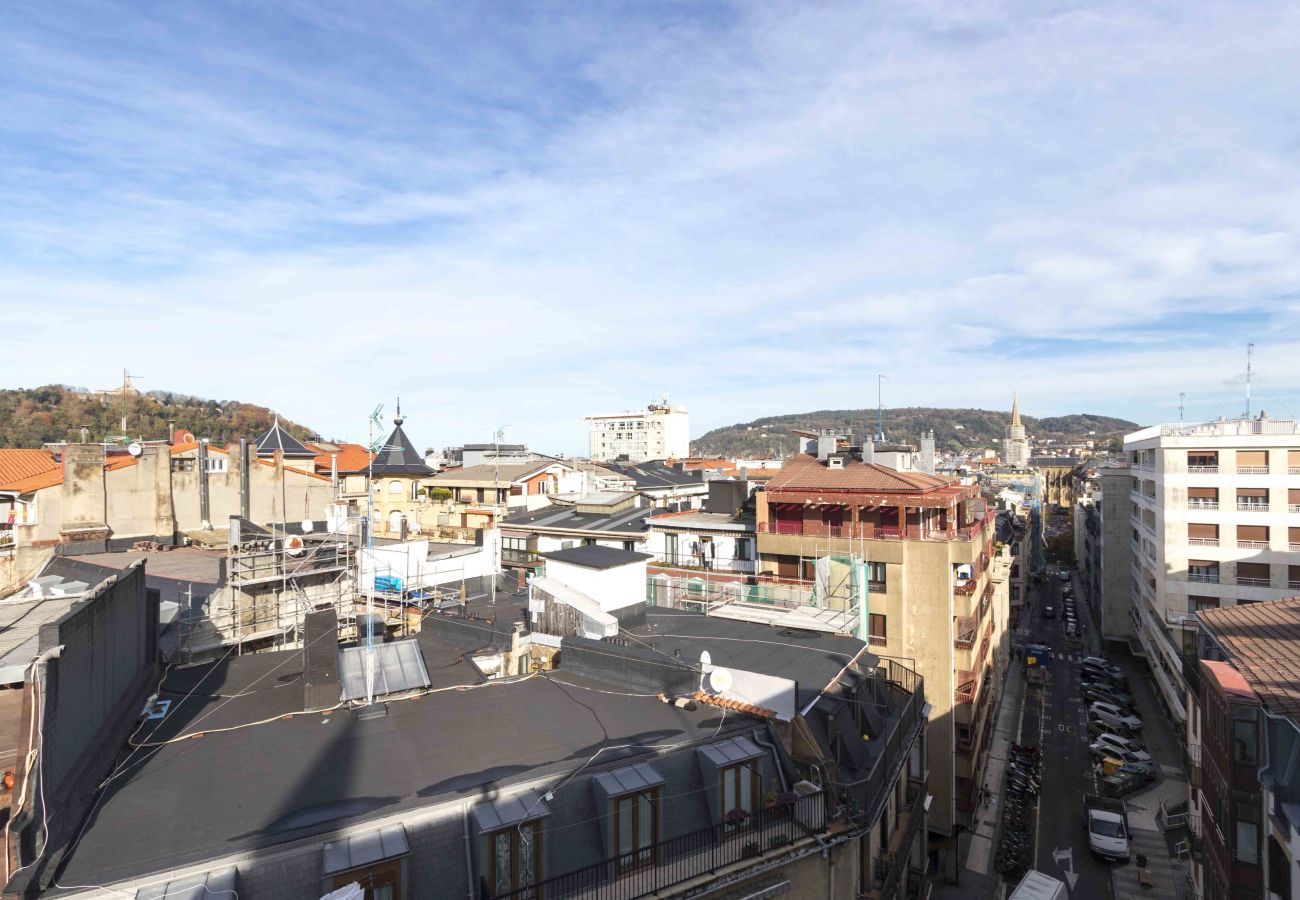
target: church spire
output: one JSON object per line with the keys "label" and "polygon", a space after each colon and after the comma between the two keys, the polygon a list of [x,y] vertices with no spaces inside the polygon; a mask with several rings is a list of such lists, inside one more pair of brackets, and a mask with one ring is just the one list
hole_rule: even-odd
{"label": "church spire", "polygon": [[1019,411],[1018,402],[1018,393],[1013,393],[1013,405],[1010,424],[1013,426],[1021,426],[1022,424]]}

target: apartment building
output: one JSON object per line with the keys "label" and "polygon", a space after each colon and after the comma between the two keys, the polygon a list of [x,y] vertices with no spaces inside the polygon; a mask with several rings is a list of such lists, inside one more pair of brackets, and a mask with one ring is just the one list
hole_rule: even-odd
{"label": "apartment building", "polygon": [[1189,822],[1193,835],[1193,874],[1201,895],[1207,898],[1289,898],[1300,894],[1300,739],[1300,599],[1287,599],[1197,612],[1199,664],[1190,670],[1188,733]]}
{"label": "apartment building", "polygon": [[[755,499],[760,579],[816,586],[837,561],[855,559],[865,563],[868,583],[868,638],[872,651],[889,658],[913,661],[929,687],[930,716],[931,831],[951,836],[957,825],[972,826],[1007,660],[1008,578],[1011,566],[1010,546],[995,547],[996,512],[975,486],[913,470],[898,471],[875,462],[875,447],[841,448],[837,442],[822,439],[789,460]],[[829,603],[854,601],[831,596]]]}
{"label": "apartment building", "polygon": [[1131,650],[1135,648],[1137,627],[1133,613],[1133,573],[1131,474],[1127,463],[1099,467],[1096,481],[1098,488],[1089,499],[1077,501],[1075,522],[1076,555],[1084,600],[1088,603],[1103,640],[1118,643]]}
{"label": "apartment building", "polygon": [[1187,720],[1185,663],[1194,653],[1197,611],[1277,599],[1300,592],[1300,565],[1295,565],[1300,540],[1300,422],[1270,418],[1260,418],[1152,426],[1125,437],[1130,464],[1131,534],[1134,625],[1165,703],[1178,722]]}
{"label": "apartment building", "polygon": [[600,463],[620,460],[635,463],[651,460],[682,459],[689,456],[689,415],[686,409],[670,405],[666,402],[659,404],[651,404],[644,410],[586,416],[589,423],[590,459]]}

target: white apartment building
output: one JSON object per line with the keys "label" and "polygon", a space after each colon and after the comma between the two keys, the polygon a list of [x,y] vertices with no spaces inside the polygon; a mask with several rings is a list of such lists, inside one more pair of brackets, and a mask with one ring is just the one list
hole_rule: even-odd
{"label": "white apartment building", "polygon": [[613,462],[622,458],[634,463],[672,458],[682,459],[689,456],[689,414],[685,409],[665,403],[651,404],[644,410],[587,416],[586,421],[590,422],[590,458],[595,462]]}
{"label": "white apartment building", "polygon": [[1184,660],[1195,666],[1195,611],[1279,599],[1300,594],[1300,463],[1300,421],[1261,418],[1153,426],[1126,436],[1125,443],[1131,466],[1132,618],[1167,706],[1179,721],[1185,721],[1187,682],[1183,672]]}

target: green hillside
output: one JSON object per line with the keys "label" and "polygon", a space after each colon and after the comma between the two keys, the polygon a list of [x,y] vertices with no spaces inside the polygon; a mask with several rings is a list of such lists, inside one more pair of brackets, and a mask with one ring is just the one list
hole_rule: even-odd
{"label": "green hillside", "polygon": [[[877,425],[877,411],[873,408],[852,410],[828,410],[768,417],[712,430],[692,442],[692,452],[697,455],[743,456],[787,455],[796,447],[790,432],[792,428],[850,431],[859,441],[875,433]],[[916,443],[923,431],[934,430],[937,448],[950,451],[998,446],[1011,417],[1009,412],[975,409],[911,408],[885,409],[883,416],[885,433],[888,439]],[[1091,439],[1103,447],[1114,438],[1137,429],[1138,424],[1092,413],[1038,419],[1021,416],[1031,439],[1050,439],[1066,442]]]}
{"label": "green hillside", "polygon": [[[39,447],[43,442],[80,441],[81,427],[88,428],[88,440],[97,441],[121,434],[122,403],[119,397],[104,400],[79,396],[83,392],[59,384],[30,389],[0,390],[0,448]],[[166,439],[169,423],[219,444],[242,436],[255,437],[270,425],[274,413],[263,407],[235,401],[215,401],[161,391],[127,395],[126,411],[129,435],[133,438]],[[281,425],[302,440],[313,435],[310,429],[281,418]]]}

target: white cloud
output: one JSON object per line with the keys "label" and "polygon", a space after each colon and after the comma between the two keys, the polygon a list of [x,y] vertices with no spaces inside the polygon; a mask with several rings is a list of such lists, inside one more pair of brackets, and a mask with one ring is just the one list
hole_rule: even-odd
{"label": "white cloud", "polygon": [[1018,384],[1027,412],[1111,411],[1141,420],[1163,417],[1179,389],[1216,403],[1251,338],[1283,401],[1299,407],[1290,352],[1299,266],[1296,162],[1287,125],[1298,79],[1290,63],[1298,13],[1288,6],[959,4],[931,2],[908,7],[826,3],[713,8],[560,6],[516,17],[479,6],[435,13],[396,5],[357,16],[312,5],[242,23],[221,9],[119,18],[92,34],[93,18],[18,22],[0,41],[0,52],[24,63],[8,88],[1,146],[0,313],[61,353],[0,358],[0,383],[111,382],[122,364],[148,372],[146,386],[264,402],[336,435],[357,434],[374,401],[401,392],[418,441],[459,443],[509,421],[513,437],[556,449],[581,449],[584,412],[643,403],[665,391],[694,410],[696,431],[754,415],[870,404],[876,371],[890,372],[889,403],[1004,406]]}

